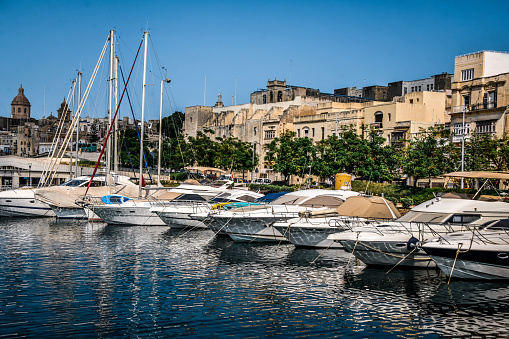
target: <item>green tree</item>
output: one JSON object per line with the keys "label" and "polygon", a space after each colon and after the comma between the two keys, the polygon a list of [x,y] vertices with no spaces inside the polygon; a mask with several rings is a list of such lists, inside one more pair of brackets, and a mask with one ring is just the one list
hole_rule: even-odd
{"label": "green tree", "polygon": [[95,119],[90,128],[90,130],[87,136],[90,143],[95,143],[99,140],[98,131],[99,133],[97,122]]}
{"label": "green tree", "polygon": [[309,166],[313,167],[314,160],[316,156],[316,150],[311,139],[307,138],[296,138],[296,133],[292,131],[286,131],[281,134],[280,137],[273,139],[271,143],[267,146],[267,151],[265,156],[265,160],[271,163],[273,169],[277,172],[282,174],[286,181],[290,175],[297,175],[303,177],[308,171]]}
{"label": "green tree", "polygon": [[431,127],[426,130],[422,129],[420,133],[414,139],[410,140],[401,158],[400,165],[404,173],[414,177],[414,186],[416,186],[418,179],[436,177],[442,174],[453,171],[458,167],[458,153],[449,141],[449,136],[450,132],[442,127]]}
{"label": "green tree", "polygon": [[184,124],[185,117],[183,113],[179,111],[175,111],[174,113],[169,116],[162,119],[162,136],[165,140],[167,138],[173,139],[182,133],[183,124]]}
{"label": "green tree", "polygon": [[187,144],[188,144],[187,151],[190,158],[190,163],[195,164],[198,166],[213,167],[214,165],[214,160],[216,156],[216,143],[206,134],[213,134],[213,131],[209,130],[198,131],[196,137],[189,137]]}
{"label": "green tree", "polygon": [[251,145],[249,142],[245,142],[233,137],[229,137],[227,138],[216,138],[218,142],[216,143],[215,148],[216,151],[214,161],[214,166],[231,171],[239,171],[252,170],[254,167],[254,163],[258,162],[258,157],[255,153],[255,161],[253,164],[253,150]]}

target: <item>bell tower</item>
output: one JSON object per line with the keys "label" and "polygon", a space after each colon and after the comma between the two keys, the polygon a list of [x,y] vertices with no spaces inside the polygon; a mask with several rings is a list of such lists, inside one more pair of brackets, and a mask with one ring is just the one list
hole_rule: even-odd
{"label": "bell tower", "polygon": [[22,86],[22,84],[18,90],[18,94],[13,100],[11,104],[12,109],[11,112],[11,118],[16,119],[29,119],[30,117],[30,111],[31,105],[29,101],[24,94],[24,90]]}

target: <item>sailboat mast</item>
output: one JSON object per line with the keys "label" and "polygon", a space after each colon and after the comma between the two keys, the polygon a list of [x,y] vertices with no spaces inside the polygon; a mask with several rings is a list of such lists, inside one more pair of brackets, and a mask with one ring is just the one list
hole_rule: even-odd
{"label": "sailboat mast", "polygon": [[[114,41],[115,31],[110,29],[110,49],[109,82],[109,103],[108,125],[110,126],[112,121],[113,103],[113,76],[114,54]],[[111,159],[112,155],[111,148],[112,144],[111,139],[108,139],[107,145],[106,160],[106,180],[109,185],[109,180],[111,168]]]}
{"label": "sailboat mast", "polygon": [[[78,177],[78,156],[79,136],[79,127],[80,129],[79,122],[79,117],[77,121],[76,134],[76,144],[77,142],[75,157],[75,166],[74,177]],[[78,107],[81,100],[81,77],[82,73],[80,70],[78,73],[78,91],[77,89],[78,97]],[[73,102],[73,108],[74,106],[74,100]]]}
{"label": "sailboat mast", "polygon": [[147,55],[147,47],[148,43],[147,42],[149,33],[146,30],[144,33],[144,67],[143,76],[142,99],[142,109],[141,120],[140,143],[139,169],[140,173],[139,178],[139,199],[142,195],[143,169],[143,149],[144,129],[144,125],[145,103],[146,81],[146,77]]}
{"label": "sailboat mast", "polygon": [[161,158],[162,142],[162,118],[163,98],[163,86],[164,82],[169,83],[171,82],[171,80],[167,78],[162,80],[161,79],[161,83],[160,104],[160,110],[159,131],[159,135],[158,146],[159,144],[158,151],[158,183],[161,187],[160,180]]}
{"label": "sailboat mast", "polygon": [[[72,145],[72,136],[71,134],[70,142],[69,161],[69,179],[71,179],[73,178],[72,173],[72,152],[73,154]],[[77,112],[75,111],[76,93],[76,80],[74,80],[72,81],[73,93],[73,108],[72,110],[74,114],[74,117],[76,117]],[[68,108],[66,107],[63,113],[64,117],[66,114],[66,112]],[[76,144],[76,148],[77,150],[77,146]]]}
{"label": "sailboat mast", "polygon": [[[114,173],[118,173],[119,168],[118,167],[118,133],[119,132],[118,127],[118,116],[115,120],[114,132],[114,150],[113,154],[114,160]],[[118,100],[118,57],[115,57],[115,80],[114,85],[115,83],[114,89],[115,87],[114,94],[114,105],[115,111],[117,110]]]}

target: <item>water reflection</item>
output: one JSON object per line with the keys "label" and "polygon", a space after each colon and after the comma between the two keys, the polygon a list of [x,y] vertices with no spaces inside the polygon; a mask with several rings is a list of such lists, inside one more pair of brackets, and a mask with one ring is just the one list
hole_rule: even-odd
{"label": "water reflection", "polygon": [[166,227],[118,227],[97,223],[56,222],[52,220],[5,219],[0,221],[0,336],[19,337],[98,336],[159,337],[178,336],[201,337],[275,337],[338,336],[364,338],[401,337],[475,337],[477,333],[487,336],[508,336],[504,321],[509,311],[508,284],[502,283],[468,282],[454,281],[447,287],[445,276],[434,270],[395,270],[386,275],[386,269],[366,268],[340,249],[322,250],[296,248],[288,244],[275,245],[236,243],[224,237],[218,238],[209,230],[172,230]]}

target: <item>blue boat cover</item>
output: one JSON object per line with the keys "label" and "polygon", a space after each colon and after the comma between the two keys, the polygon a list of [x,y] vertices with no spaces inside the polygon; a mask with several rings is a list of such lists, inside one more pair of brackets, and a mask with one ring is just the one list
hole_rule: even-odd
{"label": "blue boat cover", "polygon": [[104,196],[100,199],[106,204],[120,204],[133,199],[120,195],[105,195],[107,196]]}

